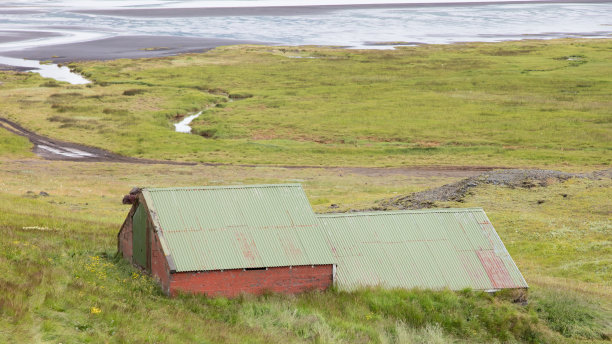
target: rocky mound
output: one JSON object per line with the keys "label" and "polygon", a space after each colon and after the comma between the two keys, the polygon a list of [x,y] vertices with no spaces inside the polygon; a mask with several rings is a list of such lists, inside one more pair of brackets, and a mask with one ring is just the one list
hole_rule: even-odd
{"label": "rocky mound", "polygon": [[465,196],[469,195],[471,189],[482,184],[489,184],[505,186],[514,188],[518,187],[522,188],[543,187],[556,182],[562,182],[572,178],[589,178],[596,179],[612,177],[612,169],[604,170],[586,174],[582,173],[579,174],[550,170],[528,169],[507,169],[505,170],[497,170],[485,172],[479,175],[465,179],[455,183],[444,185],[438,188],[428,190],[407,195],[403,195],[382,201],[380,204],[380,209],[413,209],[430,208],[435,207],[435,202],[453,201],[461,202]]}

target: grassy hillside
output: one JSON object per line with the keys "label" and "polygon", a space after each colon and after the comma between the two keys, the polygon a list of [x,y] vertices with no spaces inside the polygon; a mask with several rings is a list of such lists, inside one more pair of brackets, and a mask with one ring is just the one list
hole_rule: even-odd
{"label": "grassy hillside", "polygon": [[[34,75],[2,73],[0,116],[8,117],[39,133],[105,148],[129,156],[193,161],[295,165],[352,165],[375,166],[422,165],[591,166],[610,165],[612,121],[612,65],[609,59],[612,48],[611,40],[553,40],[402,47],[396,50],[368,51],[299,47],[242,46],[219,48],[206,53],[158,59],[126,60],[75,63],[71,66],[96,82],[92,86],[73,86],[46,81]],[[172,124],[184,115],[207,109],[194,124],[194,135],[174,133]]]}
{"label": "grassy hillside", "polygon": [[27,138],[15,135],[1,127],[0,128],[0,156],[5,158],[30,157],[35,156],[29,151],[32,145],[31,145]]}
{"label": "grassy hillside", "polygon": [[[344,211],[377,207],[382,200],[459,181],[473,172],[460,169],[368,169],[361,166],[460,165],[546,166],[584,172],[611,165],[612,132],[612,40],[554,40],[410,47],[389,51],[366,51],[305,47],[244,46],[219,48],[206,53],[157,59],[75,63],[71,65],[96,82],[83,87],[50,81],[35,74],[0,72],[0,117],[7,117],[40,134],[103,148],[126,155],[147,158],[239,164],[351,166],[338,168],[247,166],[194,166],[48,161],[33,156],[29,141],[0,128],[0,343],[305,343],[609,343],[612,336],[612,180],[608,179],[572,179],[543,187],[513,188],[490,184],[474,187],[462,202],[442,202],[436,206],[483,207],[530,286],[528,305],[512,304],[513,293],[490,295],[474,291],[443,291],[367,289],[349,293],[333,290],[296,296],[270,295],[229,299],[183,295],[173,299],[163,296],[154,281],[116,256],[116,235],[130,207],[121,204],[121,197],[134,186],[173,186],[278,183],[302,183],[316,212]],[[207,109],[194,124],[195,135],[174,133],[172,124],[185,115]]]}
{"label": "grassy hillside", "polygon": [[296,296],[268,295],[260,297],[244,297],[233,300],[186,296],[170,299],[163,296],[153,281],[122,260],[116,258],[116,234],[129,206],[120,204],[121,195],[135,185],[154,186],[253,183],[302,182],[313,205],[318,211],[330,211],[329,203],[339,203],[345,210],[375,206],[376,200],[440,185],[458,179],[454,177],[440,177],[343,173],[333,170],[196,166],[175,166],[53,162],[30,160],[2,160],[0,171],[0,268],[0,342],[50,342],[54,343],[107,342],[218,342],[427,343],[510,342],[531,343],[604,342],[612,332],[612,278],[608,268],[611,262],[609,204],[612,193],[611,180],[573,180],[545,187],[518,189],[496,186],[479,187],[463,204],[440,204],[466,207],[483,206],[531,287],[527,307],[511,303],[512,295],[502,294],[494,297],[473,291],[453,292],[363,290],[351,293],[333,291]]}

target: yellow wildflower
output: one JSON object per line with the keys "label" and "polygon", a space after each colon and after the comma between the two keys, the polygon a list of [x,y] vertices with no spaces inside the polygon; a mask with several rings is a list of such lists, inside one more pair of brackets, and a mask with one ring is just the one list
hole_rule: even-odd
{"label": "yellow wildflower", "polygon": [[90,312],[92,314],[97,314],[101,313],[101,309],[96,307],[91,307]]}

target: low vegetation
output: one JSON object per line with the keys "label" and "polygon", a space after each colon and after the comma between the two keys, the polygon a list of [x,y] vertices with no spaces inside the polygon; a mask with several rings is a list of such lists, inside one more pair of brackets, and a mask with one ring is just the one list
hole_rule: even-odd
{"label": "low vegetation", "polygon": [[121,195],[135,185],[165,186],[172,185],[302,182],[313,205],[319,211],[331,211],[333,202],[343,209],[369,208],[399,192],[408,193],[456,181],[457,177],[440,176],[368,175],[336,170],[192,166],[179,166],[54,162],[31,160],[3,160],[0,175],[0,248],[0,317],[0,342],[40,341],[47,342],[233,342],[420,343],[514,342],[527,343],[607,342],[612,330],[612,277],[608,268],[611,261],[609,211],[603,201],[612,197],[610,180],[573,179],[530,189],[490,185],[478,186],[460,203],[439,203],[438,206],[483,206],[530,285],[529,302],[526,306],[510,302],[516,297],[506,293],[493,296],[476,291],[364,290],[349,293],[334,290],[297,296],[269,295],[258,297],[246,296],[232,300],[185,295],[172,299],[165,297],[152,280],[116,256],[116,233],[129,207],[120,203]]}
{"label": "low vegetation", "polygon": [[5,157],[33,157],[33,154],[28,151],[30,149],[31,145],[28,140],[28,139],[11,133],[0,126],[0,156]]}
{"label": "low vegetation", "polygon": [[[95,83],[79,86],[45,80],[34,74],[0,72],[0,117],[6,117],[39,134],[108,149],[117,153],[146,158],[230,163],[234,165],[203,166],[48,161],[34,157],[29,140],[0,129],[0,342],[99,343],[277,343],[609,343],[612,332],[612,204],[612,179],[604,173],[595,178],[549,178],[525,187],[483,179],[460,181],[477,173],[463,169],[399,169],[406,165],[463,165],[532,166],[584,173],[607,168],[611,162],[611,40],[554,40],[411,47],[380,51],[366,51],[303,47],[240,46],[215,49],[207,53],[155,59],[76,63],[71,65]],[[116,256],[116,235],[129,207],[119,201],[134,186],[171,186],[276,183],[302,183],[316,212],[344,211],[387,207],[389,200],[412,200],[407,195],[447,185],[471,185],[458,197],[427,198],[427,207],[483,207],[530,286],[527,305],[516,303],[512,291],[491,295],[474,290],[448,291],[366,289],[349,292],[334,290],[291,296],[271,294],[230,299],[188,295],[168,299],[148,276]],[[172,122],[206,108],[189,135],[173,132]],[[245,166],[252,163],[270,165],[319,165],[323,168],[305,167]],[[363,166],[392,166],[396,168],[368,169]]]}
{"label": "low vegetation", "polygon": [[[561,167],[598,166],[610,165],[612,69],[608,57],[612,48],[611,40],[555,40],[400,47],[394,50],[354,50],[301,47],[240,46],[219,48],[205,53],[153,59],[78,62],[70,66],[93,81],[93,85],[79,86],[48,82],[34,74],[2,73],[0,114],[42,134],[108,149],[124,155],[158,159],[210,162],[288,165],[392,166],[405,165],[473,165]],[[193,124],[195,136],[175,133],[172,124],[186,115],[208,108]]]}

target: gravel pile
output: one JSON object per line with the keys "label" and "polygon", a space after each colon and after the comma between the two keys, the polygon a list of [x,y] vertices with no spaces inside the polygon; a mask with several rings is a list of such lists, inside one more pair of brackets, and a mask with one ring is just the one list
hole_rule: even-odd
{"label": "gravel pile", "polygon": [[514,188],[518,187],[523,188],[544,187],[552,183],[561,182],[565,181],[571,178],[589,178],[593,179],[612,178],[612,169],[604,170],[586,174],[581,173],[579,174],[550,170],[528,169],[507,169],[505,170],[496,170],[483,173],[477,176],[468,178],[455,183],[445,185],[437,188],[415,193],[408,195],[404,195],[385,200],[380,203],[380,209],[413,209],[430,208],[435,207],[435,202],[453,201],[461,202],[465,196],[470,194],[470,189],[482,184],[490,184],[510,187]]}

